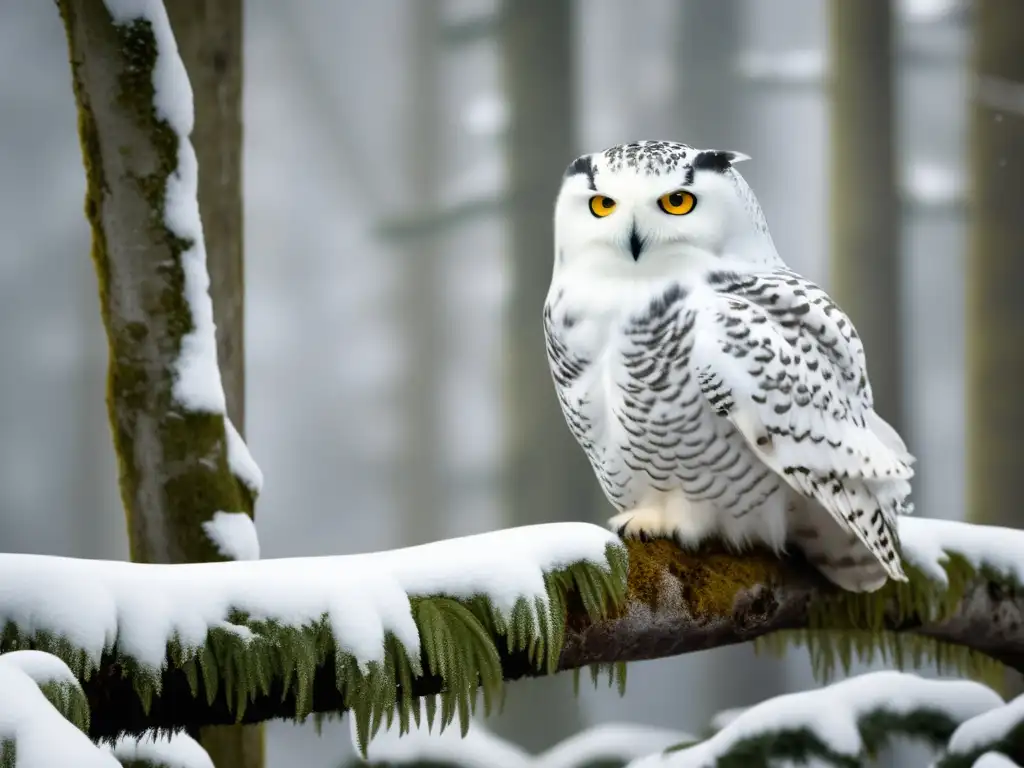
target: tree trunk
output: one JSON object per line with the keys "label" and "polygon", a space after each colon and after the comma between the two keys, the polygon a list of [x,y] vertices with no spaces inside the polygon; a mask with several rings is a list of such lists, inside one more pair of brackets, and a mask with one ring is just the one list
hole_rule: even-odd
{"label": "tree trunk", "polygon": [[[703,148],[746,151],[745,136],[750,134],[748,124],[743,118],[745,91],[738,66],[741,50],[743,8],[738,0],[687,0],[677,4],[678,19],[674,33],[675,91],[672,135],[665,137]],[[786,688],[786,670],[784,666],[756,655],[749,646],[719,650],[698,666],[679,665],[661,674],[673,675],[680,685],[701,685],[707,690],[707,695],[685,705],[694,717],[704,719],[725,708],[775,695]]]}
{"label": "tree trunk", "polygon": [[[195,109],[195,125],[191,137],[200,168],[198,194],[217,335],[217,353],[229,418],[242,436],[245,432],[244,277],[242,166],[243,0],[177,0],[166,4],[169,20],[192,86]],[[201,729],[200,741],[218,767],[258,768],[264,764],[264,735],[262,726],[214,726]]]}
{"label": "tree trunk", "polygon": [[[1020,436],[1024,430],[1024,406],[1019,395],[1024,374],[1024,311],[1019,292],[1024,283],[1024,116],[1019,95],[1024,87],[1024,4],[1016,0],[980,0],[974,5],[975,47],[973,58],[974,91],[970,109],[970,234],[966,271],[967,447],[968,511],[974,521],[1020,528],[1023,521],[1019,500],[1020,477],[1024,468],[1019,447]],[[1020,675],[1011,672],[1012,695],[1024,690]]]}
{"label": "tree trunk", "polygon": [[891,0],[864,0],[860,2],[829,1],[829,31],[831,115],[831,261],[830,292],[852,320],[865,345],[876,410],[899,431],[904,429],[902,404],[901,267],[899,233],[900,203],[896,186],[893,55],[893,9]]}
{"label": "tree trunk", "polygon": [[196,116],[192,139],[200,169],[198,194],[217,331],[217,351],[229,418],[244,436],[245,413],[244,312],[244,243],[242,188],[243,111],[242,104],[243,62],[243,0],[175,0],[166,4],[173,31],[192,86]]}
{"label": "tree trunk", "polygon": [[[87,182],[86,213],[93,230],[92,253],[99,280],[100,304],[110,350],[107,398],[133,561],[155,563],[196,562],[231,559],[206,532],[218,512],[242,512],[252,516],[257,487],[235,473],[218,381],[205,376],[212,398],[204,403],[176,393],[182,355],[199,342],[197,278],[186,273],[186,258],[204,268],[202,235],[183,239],[165,208],[168,180],[180,173],[179,135],[155,105],[154,68],[157,56],[169,55],[166,49],[157,50],[158,22],[137,19],[115,24],[103,0],[59,0],[67,32]],[[192,77],[198,120],[196,147],[201,167],[199,198],[210,256],[211,287],[221,331],[218,342],[228,407],[240,430],[244,413],[244,368],[242,339],[241,126],[241,2],[192,1],[174,7],[184,60]],[[253,768],[262,764],[262,733],[225,730],[203,737],[217,765]]]}
{"label": "tree trunk", "polygon": [[[436,538],[445,511],[440,476],[442,452],[437,447],[441,445],[439,384],[444,372],[444,347],[439,315],[442,301],[438,287],[441,267],[438,247],[439,227],[429,227],[407,245],[402,257],[408,259],[403,271],[403,299],[401,309],[408,346],[406,382],[402,400],[407,410],[403,481],[401,543],[407,545],[423,544]],[[442,124],[440,76],[441,3],[436,0],[418,0],[409,7],[413,26],[411,59],[414,69],[410,79],[408,140],[411,150],[409,164],[410,199],[415,201],[414,216],[430,215],[441,178],[439,158],[442,154],[438,133]]]}
{"label": "tree trunk", "polygon": [[673,119],[673,135],[664,137],[698,147],[728,150],[741,150],[740,141],[746,128],[740,116],[740,108],[743,95],[737,69],[739,54],[741,10],[737,0],[688,0],[678,5],[679,20],[674,48],[676,91]]}
{"label": "tree trunk", "polygon": [[[511,205],[508,234],[513,290],[509,303],[505,365],[507,386],[505,430],[507,435],[505,508],[516,526],[562,519],[603,522],[613,510],[598,492],[596,482],[584,454],[571,435],[558,406],[546,359],[541,314],[551,275],[554,245],[553,208],[562,173],[577,153],[574,102],[574,69],[571,44],[571,3],[567,0],[519,0],[505,5],[501,25],[505,86],[511,110],[507,147]],[[510,690],[504,714],[496,722],[497,729],[535,752],[580,729],[582,723],[578,705],[565,681],[550,679],[526,682]]]}

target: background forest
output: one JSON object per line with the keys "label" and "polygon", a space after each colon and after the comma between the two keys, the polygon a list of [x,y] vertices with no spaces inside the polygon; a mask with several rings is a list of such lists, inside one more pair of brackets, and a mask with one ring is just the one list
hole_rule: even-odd
{"label": "background forest", "polygon": [[[926,516],[962,520],[968,507],[997,523],[998,492],[968,505],[967,332],[969,114],[971,90],[972,3],[950,0],[871,1],[867,21],[829,27],[827,0],[493,0],[246,0],[244,6],[244,126],[246,439],[267,478],[256,517],[263,557],[355,553],[555,519],[603,522],[610,511],[557,410],[543,355],[539,312],[550,274],[550,213],[561,171],[576,154],[639,138],[665,138],[752,155],[741,170],[760,198],[780,252],[793,268],[824,285],[850,313],[865,337],[880,412],[902,432],[919,460],[914,500]],[[0,538],[0,551],[126,559],[127,541],[103,392],[108,360],[82,203],[85,186],[64,31],[53,3],[5,0],[0,3]],[[743,646],[630,665],[627,694],[584,685],[576,699],[567,675],[511,685],[505,710],[488,727],[534,752],[593,724],[625,721],[676,729],[697,728],[718,711],[814,685],[803,651],[775,660]],[[351,753],[347,722],[326,723],[319,739],[311,726],[267,723],[267,765],[338,766]],[[1024,100],[1020,93],[994,93],[1019,136]],[[903,748],[888,756],[891,765],[918,764]],[[1021,198],[1020,165],[1006,188]],[[1000,278],[1020,286],[1020,266]],[[504,7],[519,22],[498,24]]]}

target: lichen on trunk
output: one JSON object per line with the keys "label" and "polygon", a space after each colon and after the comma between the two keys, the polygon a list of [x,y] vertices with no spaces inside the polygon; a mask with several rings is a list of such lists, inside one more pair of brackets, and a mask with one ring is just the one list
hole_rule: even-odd
{"label": "lichen on trunk", "polygon": [[193,562],[225,559],[201,527],[219,510],[252,513],[254,497],[229,467],[224,412],[195,409],[175,398],[174,387],[184,338],[196,328],[186,290],[185,255],[202,244],[179,236],[168,224],[165,206],[169,180],[178,178],[181,138],[157,110],[153,75],[159,53],[152,23],[143,17],[117,25],[102,0],[59,0],[68,37],[81,140],[87,175],[86,212],[93,231],[92,254],[97,271],[102,315],[109,342],[110,360],[107,400],[119,468],[121,493],[127,514],[132,559],[141,562]]}

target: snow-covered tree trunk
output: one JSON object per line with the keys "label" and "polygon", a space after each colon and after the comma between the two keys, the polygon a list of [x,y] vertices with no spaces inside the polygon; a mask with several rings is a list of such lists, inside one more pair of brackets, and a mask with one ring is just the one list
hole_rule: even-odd
{"label": "snow-covered tree trunk", "polygon": [[245,413],[244,274],[244,246],[242,178],[243,101],[243,0],[175,0],[165,5],[192,88],[195,107],[195,125],[191,138],[199,164],[198,194],[217,335],[217,353],[229,419],[244,436]]}
{"label": "snow-covered tree trunk", "polygon": [[252,512],[258,481],[252,475],[243,442],[224,417],[225,399],[218,368],[201,226],[195,201],[196,159],[187,140],[191,127],[191,95],[167,25],[158,28],[142,14],[162,7],[159,3],[62,0],[59,5],[67,28],[87,183],[86,212],[93,230],[92,253],[99,280],[101,308],[110,346],[108,401],[133,560],[145,562],[191,562],[223,559],[254,554],[228,551],[241,545],[241,539],[224,535],[223,515]]}
{"label": "snow-covered tree trunk", "polygon": [[866,346],[877,411],[898,429],[902,429],[902,370],[901,317],[900,205],[896,188],[893,55],[893,3],[889,0],[850,3],[834,0],[828,4],[831,115],[831,229],[831,293],[850,316]]}
{"label": "snow-covered tree trunk", "polygon": [[[198,197],[217,334],[217,355],[229,418],[240,434],[244,435],[245,398],[242,161],[243,0],[177,0],[166,5],[176,42],[192,86],[196,122],[191,137],[200,170],[198,181]],[[217,767],[258,768],[264,764],[263,726],[204,727],[199,739]]]}
{"label": "snow-covered tree trunk", "polygon": [[[108,402],[133,560],[144,562],[194,562],[259,556],[251,516],[258,486],[240,435],[225,417],[229,407],[241,429],[244,410],[243,313],[241,199],[241,2],[178,2],[174,10],[183,53],[195,81],[200,127],[196,137],[200,158],[210,165],[198,190],[198,164],[190,143],[193,102],[169,26],[160,2],[103,2],[99,0],[62,0],[60,7],[67,30],[87,183],[86,211],[93,229],[93,256],[98,277],[102,313],[110,345]],[[257,729],[208,729],[203,738],[217,765],[256,768],[263,763],[262,733]],[[216,298],[222,325],[218,351],[208,286]],[[198,199],[212,247],[208,273]],[[217,357],[224,358],[225,394]]]}
{"label": "snow-covered tree trunk", "polygon": [[[1024,376],[1024,309],[1018,292],[1024,283],[1024,183],[1024,114],[1019,97],[1024,83],[1024,4],[1011,0],[981,0],[974,4],[975,47],[973,59],[974,88],[970,120],[970,229],[966,276],[967,400],[968,508],[976,521],[1024,528],[1024,517],[1020,510],[1020,479],[1023,466],[1018,439],[1024,429],[1024,408],[1020,396],[1020,377]],[[1024,690],[1019,676],[1015,676],[1014,693]]]}

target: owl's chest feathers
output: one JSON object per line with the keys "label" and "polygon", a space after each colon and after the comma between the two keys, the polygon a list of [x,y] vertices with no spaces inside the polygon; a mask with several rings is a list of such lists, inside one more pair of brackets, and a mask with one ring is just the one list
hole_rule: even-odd
{"label": "owl's chest feathers", "polygon": [[[610,500],[621,509],[641,503],[651,495],[681,490],[691,502],[707,501],[745,514],[753,502],[766,494],[765,475],[732,425],[715,412],[702,392],[690,359],[700,299],[678,285],[670,285],[645,304],[621,312],[574,313],[570,310],[552,317],[552,334],[563,347],[552,356],[557,392],[570,427],[586,452]],[[569,359],[563,364],[560,378],[555,358]]]}

